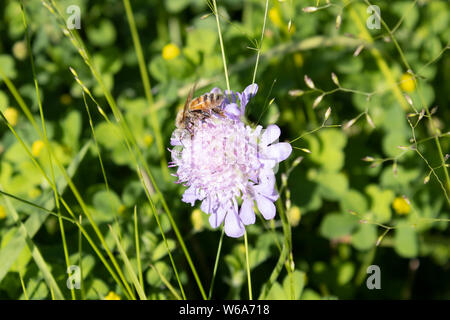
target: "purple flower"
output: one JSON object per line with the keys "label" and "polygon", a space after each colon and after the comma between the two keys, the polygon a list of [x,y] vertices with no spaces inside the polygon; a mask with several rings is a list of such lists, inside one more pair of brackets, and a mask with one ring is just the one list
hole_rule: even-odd
{"label": "purple flower", "polygon": [[[244,233],[246,225],[255,224],[255,215],[254,208],[255,204],[266,220],[274,219],[276,212],[274,202],[279,198],[275,188],[275,176],[274,172],[278,163],[286,159],[293,152],[290,143],[277,143],[281,132],[277,125],[269,125],[264,131],[261,125],[254,128],[244,124],[241,119],[244,115],[247,103],[256,93],[258,89],[257,84],[252,84],[241,93],[237,92],[225,93],[225,102],[222,106],[225,116],[217,116],[213,115],[203,121],[198,121],[189,132],[185,130],[177,129],[172,133],[171,144],[175,147],[171,150],[172,156],[171,166],[178,167],[176,174],[178,182],[188,187],[181,200],[193,206],[197,199],[201,201],[201,210],[210,215],[209,220],[212,227],[216,228],[224,222],[225,233],[231,237],[241,237]],[[216,87],[212,92],[220,92]]]}

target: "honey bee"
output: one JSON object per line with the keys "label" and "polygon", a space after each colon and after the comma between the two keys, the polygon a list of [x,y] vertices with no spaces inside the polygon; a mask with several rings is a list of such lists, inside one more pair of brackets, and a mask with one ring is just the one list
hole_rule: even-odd
{"label": "honey bee", "polygon": [[190,129],[196,122],[205,120],[214,114],[219,116],[223,116],[223,112],[220,106],[224,100],[224,96],[219,93],[207,93],[200,96],[196,98],[192,99],[193,94],[195,90],[195,84],[189,94],[187,98],[183,109],[178,112],[175,123],[177,128],[182,129]]}

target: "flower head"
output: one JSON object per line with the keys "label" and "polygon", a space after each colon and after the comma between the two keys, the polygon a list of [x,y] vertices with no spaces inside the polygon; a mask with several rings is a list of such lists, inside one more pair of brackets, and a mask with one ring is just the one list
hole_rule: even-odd
{"label": "flower head", "polygon": [[414,78],[411,74],[407,73],[404,73],[401,78],[400,82],[400,86],[402,90],[408,92],[412,92],[414,91],[416,86],[415,83]]}
{"label": "flower head", "polygon": [[406,215],[409,213],[411,208],[410,205],[407,200],[403,197],[396,197],[393,202],[392,205],[396,213],[400,215]]}
{"label": "flower head", "polygon": [[[276,143],[281,132],[278,126],[270,125],[265,130],[259,125],[254,129],[242,121],[247,103],[256,93],[259,87],[255,84],[251,84],[242,93],[236,92],[225,92],[224,102],[221,107],[225,116],[213,115],[195,123],[190,132],[180,129],[175,130],[171,139],[171,144],[175,147],[171,150],[172,156],[171,166],[178,167],[176,174],[178,181],[188,187],[181,200],[193,206],[197,200],[201,201],[201,210],[210,215],[209,220],[212,227],[216,228],[224,222],[225,233],[231,237],[241,237],[245,231],[244,225],[255,224],[255,216],[254,207],[255,203],[264,218],[268,220],[274,218],[276,211],[274,203],[278,197],[275,187],[275,170],[278,163],[286,159],[292,151],[290,143]],[[220,92],[216,87],[212,92]]]}
{"label": "flower head", "polygon": [[166,45],[165,45],[162,51],[162,55],[163,59],[167,60],[171,60],[175,58],[180,54],[180,50],[175,44],[171,43]]}

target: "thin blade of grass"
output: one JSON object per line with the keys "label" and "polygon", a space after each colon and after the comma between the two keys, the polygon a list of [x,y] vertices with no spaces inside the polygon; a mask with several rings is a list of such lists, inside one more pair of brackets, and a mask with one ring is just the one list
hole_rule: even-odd
{"label": "thin blade of grass", "polygon": [[155,134],[156,141],[160,159],[160,164],[165,180],[169,182],[170,176],[167,163],[165,156],[165,150],[160,127],[158,120],[153,98],[150,81],[143,52],[133,14],[131,5],[129,0],[123,0],[127,18],[129,24],[133,42],[138,61],[141,77],[147,101],[149,105],[150,113],[150,119],[154,134]]}
{"label": "thin blade of grass", "polygon": [[139,281],[142,288],[144,288],[143,276],[142,271],[141,261],[140,254],[140,243],[139,238],[140,240],[139,233],[138,225],[137,212],[137,208],[135,205],[134,210],[134,224],[135,240],[136,254],[138,270]]}
{"label": "thin blade of grass", "polygon": [[245,251],[245,255],[247,274],[248,290],[249,296],[249,300],[253,300],[252,291],[251,277],[249,260],[248,251],[248,244],[247,233],[245,229],[244,234],[244,239]]}
{"label": "thin blade of grass", "polygon": [[113,229],[111,225],[109,225],[109,228],[112,235],[115,241],[123,261],[124,261],[125,265],[126,268],[131,278],[137,292],[141,300],[147,300],[147,298],[141,285],[140,284],[138,279],[128,258],[125,251]]}
{"label": "thin blade of grass", "polygon": [[152,264],[149,265],[157,272],[157,273],[161,280],[167,287],[174,296],[179,300],[183,300],[175,289],[170,283],[158,269]]}
{"label": "thin blade of grass", "polygon": [[208,296],[208,300],[211,300],[214,284],[218,266],[218,262],[219,262],[222,245],[223,241],[224,234],[224,230],[222,227],[222,230],[219,242],[216,256],[213,273],[210,287]]}
{"label": "thin blade of grass", "polygon": [[29,296],[28,296],[27,292],[23,279],[21,272],[19,272],[19,276],[21,284],[22,289],[24,294],[25,300],[29,300]]}

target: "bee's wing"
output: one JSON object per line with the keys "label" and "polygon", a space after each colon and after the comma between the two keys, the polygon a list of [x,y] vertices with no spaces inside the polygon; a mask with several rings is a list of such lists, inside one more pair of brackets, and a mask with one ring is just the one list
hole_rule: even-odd
{"label": "bee's wing", "polygon": [[197,83],[196,82],[189,92],[188,96],[185,103],[183,111],[183,115],[182,120],[184,121],[186,116],[186,112],[194,94]]}

